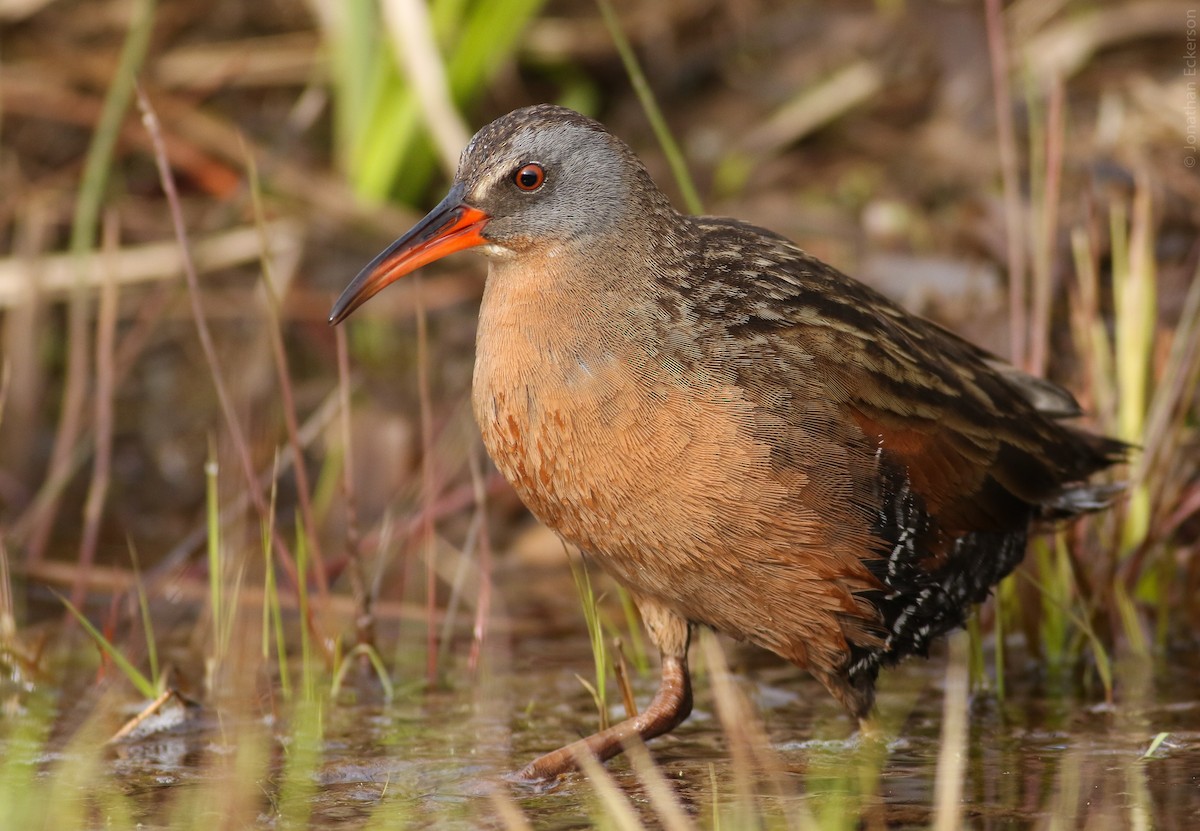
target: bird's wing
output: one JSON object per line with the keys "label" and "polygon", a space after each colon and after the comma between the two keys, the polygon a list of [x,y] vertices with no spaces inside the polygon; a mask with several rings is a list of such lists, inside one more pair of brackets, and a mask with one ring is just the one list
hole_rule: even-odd
{"label": "bird's wing", "polygon": [[[937,325],[908,312],[880,294],[814,258],[781,237],[735,221],[701,219],[696,224],[706,242],[705,285],[694,286],[696,308],[725,322],[730,336],[755,361],[746,385],[801,389],[810,400],[799,411],[826,410],[825,419],[849,423],[875,448],[882,463],[901,469],[943,529],[955,533],[1020,527],[1071,484],[1080,482],[1112,461],[1120,445],[1091,437],[1055,420],[1079,412],[1073,396],[1055,385],[1027,375]],[[769,390],[759,398],[770,408],[779,395]],[[795,400],[782,405],[796,411]]]}

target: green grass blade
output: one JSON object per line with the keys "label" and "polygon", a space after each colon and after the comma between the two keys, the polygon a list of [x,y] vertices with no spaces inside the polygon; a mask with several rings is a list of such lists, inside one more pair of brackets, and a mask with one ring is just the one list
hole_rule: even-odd
{"label": "green grass blade", "polygon": [[688,170],[685,158],[669,129],[647,80],[608,0],[597,0],[598,6],[635,91],[667,159],[688,213],[699,214],[703,212],[702,202]]}
{"label": "green grass blade", "polygon": [[216,460],[215,442],[210,435],[209,446],[209,456],[204,468],[206,483],[207,557],[209,579],[209,598],[213,637],[213,664],[212,671],[214,675],[222,660],[220,634],[223,630],[222,564],[221,549],[220,512],[218,485],[219,466]]}
{"label": "green grass blade", "polygon": [[1170,736],[1170,732],[1159,732],[1152,740],[1146,751],[1141,758],[1146,759],[1153,758],[1158,749],[1165,741]]}
{"label": "green grass blade", "polygon": [[308,572],[308,559],[307,540],[302,529],[298,524],[296,552],[296,564],[299,577],[298,595],[301,637],[301,652],[302,700],[306,702],[317,701],[317,669],[313,652],[310,633],[310,600],[306,576]]}
{"label": "green grass blade", "polygon": [[157,698],[159,692],[154,683],[136,668],[66,597],[55,592],[55,594],[68,610],[93,639],[104,653],[110,657],[118,668],[143,696],[149,699]]}
{"label": "green grass blade", "polygon": [[336,699],[339,695],[346,676],[353,663],[353,659],[364,655],[368,658],[384,692],[384,698],[386,702],[391,702],[394,698],[395,690],[383,658],[371,644],[359,643],[338,662],[331,686],[331,698]]}
{"label": "green grass blade", "polygon": [[[1156,270],[1153,251],[1150,196],[1142,182],[1135,192],[1132,215],[1120,201],[1115,204],[1110,217],[1110,232],[1112,240],[1112,272],[1116,353],[1117,412],[1118,438],[1141,446],[1147,413],[1157,314]],[[1151,507],[1149,490],[1144,482],[1134,482],[1128,496],[1122,538],[1124,552],[1129,553],[1138,547],[1149,532]]]}
{"label": "green grass blade", "polygon": [[579,679],[592,695],[596,703],[600,719],[600,730],[608,728],[607,681],[610,663],[607,651],[607,644],[596,598],[587,567],[582,558],[571,557],[569,561],[572,573],[580,598],[594,658],[596,686]]}
{"label": "green grass blade", "polygon": [[70,249],[73,254],[82,255],[93,249],[103,195],[109,176],[112,157],[121,126],[132,100],[135,78],[144,61],[153,27],[155,6],[154,0],[138,0],[134,4],[129,31],[121,51],[116,71],[107,92],[93,138],[88,149],[72,224]]}
{"label": "green grass blade", "polygon": [[[391,195],[411,204],[420,198],[438,170],[437,158],[423,128],[418,101],[389,49],[379,48],[382,25],[376,12],[372,18],[372,32],[356,30],[354,37],[333,40],[333,49],[365,50],[364,41],[371,43],[370,61],[361,58],[353,66],[358,86],[354,89],[355,102],[342,134],[350,139],[351,149],[343,154],[344,166],[358,195],[379,201]],[[453,101],[462,106],[473,101],[499,67],[514,54],[521,35],[543,5],[544,0],[512,0],[504,3],[439,0],[430,6],[431,23],[441,46],[445,74]],[[338,59],[348,76],[350,64],[346,59]],[[343,90],[349,81],[344,79],[337,89]]]}
{"label": "green grass blade", "polygon": [[131,536],[127,541],[133,566],[140,615],[142,620],[144,636],[147,648],[150,677],[154,679],[156,688],[161,689],[163,680],[160,676],[157,652],[157,646],[147,594],[142,579],[136,548]]}
{"label": "green grass blade", "polygon": [[623,587],[618,585],[617,592],[621,605],[628,637],[625,640],[631,645],[633,664],[640,675],[646,675],[650,673],[650,661],[648,652],[640,623],[640,616],[637,610],[631,594]]}
{"label": "green grass blade", "polygon": [[269,544],[265,547],[266,555],[266,606],[270,612],[281,691],[284,701],[290,701],[292,697],[291,678],[289,670],[287,648],[284,635],[282,611],[279,598],[275,568],[271,554],[272,550]]}

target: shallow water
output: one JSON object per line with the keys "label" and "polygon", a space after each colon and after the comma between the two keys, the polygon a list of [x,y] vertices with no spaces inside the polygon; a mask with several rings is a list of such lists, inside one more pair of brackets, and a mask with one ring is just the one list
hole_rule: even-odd
{"label": "shallow water", "polygon": [[[590,828],[604,813],[587,778],[576,774],[539,790],[502,779],[537,754],[595,727],[597,714],[575,675],[591,672],[589,647],[582,635],[515,641],[503,667],[489,666],[480,676],[451,671],[449,688],[404,697],[404,703],[347,705],[327,709],[319,760],[310,776],[310,828],[356,828],[385,812],[401,827],[461,828],[504,827],[491,796],[497,789],[517,803],[536,828]],[[1056,818],[1064,828],[1200,828],[1200,672],[1193,668],[1164,671],[1133,665],[1121,668],[1115,705],[1039,681],[1033,671],[1010,673],[1007,700],[978,694],[971,705],[966,759],[962,763],[965,826],[976,829],[1046,828]],[[942,717],[944,660],[913,661],[883,677],[879,703],[890,737],[876,795],[858,803],[845,795],[860,745],[851,722],[813,680],[792,668],[737,650],[732,654],[756,664],[734,672],[738,686],[754,704],[778,763],[768,775],[757,771],[748,782],[757,815],[795,820],[806,811],[827,823],[838,809],[865,813],[867,827],[926,828],[931,824]],[[241,736],[278,734],[276,725],[216,718],[207,710],[183,724],[119,745],[112,774],[141,807],[146,827],[156,827],[157,807],[171,791],[203,784],[215,756],[235,754]],[[709,680],[698,679],[696,712],[675,734],[652,741],[650,750],[679,801],[701,826],[741,827],[737,806],[738,773],[728,738],[715,714]],[[658,825],[644,785],[626,759],[616,759],[606,766],[648,826]],[[272,738],[272,776],[258,785],[265,794],[279,788],[285,750]],[[655,679],[637,676],[634,686],[643,705],[653,691]],[[259,815],[263,828],[277,824],[268,799]],[[1149,759],[1142,757],[1159,732],[1170,734]]]}

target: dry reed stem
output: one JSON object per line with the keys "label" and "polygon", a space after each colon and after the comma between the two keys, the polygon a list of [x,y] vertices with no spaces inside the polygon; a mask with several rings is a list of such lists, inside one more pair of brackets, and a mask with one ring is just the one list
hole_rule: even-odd
{"label": "dry reed stem", "polygon": [[311,491],[306,463],[300,443],[296,404],[283,337],[280,311],[282,300],[276,290],[276,282],[266,235],[260,185],[255,158],[247,152],[245,162],[251,178],[251,192],[255,215],[255,225],[260,237],[260,267],[264,278],[259,285],[265,296],[269,319],[268,334],[282,401],[282,408],[288,444],[292,457],[298,502],[309,552],[313,562],[313,572],[322,606],[328,602],[329,588],[327,571],[312,506]]}
{"label": "dry reed stem", "polygon": [[947,661],[941,737],[935,783],[935,806],[934,831],[954,831],[962,827],[963,776],[967,757],[968,707],[968,694],[970,682],[968,670],[968,646],[966,633],[959,631],[950,635]]}
{"label": "dry reed stem", "polygon": [[1068,288],[1068,310],[1072,341],[1076,346],[1081,364],[1082,385],[1078,396],[1082,408],[1091,414],[1102,429],[1106,427],[1112,408],[1111,401],[1103,382],[1109,349],[1106,333],[1096,325],[1099,320],[1099,268],[1094,235],[1087,226],[1075,226],[1070,233],[1074,280]]}
{"label": "dry reed stem", "polygon": [[[1200,265],[1194,273],[1171,341],[1171,345],[1150,401],[1143,431],[1145,438],[1143,451],[1136,463],[1133,480],[1164,483],[1169,477],[1167,468],[1178,459],[1178,445],[1186,436],[1186,420],[1190,409],[1197,406],[1195,395],[1200,374]],[[1195,250],[1200,254],[1200,241]]]}
{"label": "dry reed stem", "polygon": [[[158,581],[175,571],[180,565],[200,548],[207,536],[206,519],[201,519],[196,526],[169,550],[147,574],[152,581]],[[336,414],[338,405],[336,393],[330,393],[301,426],[299,435],[302,447],[307,447],[323,433]],[[241,490],[221,507],[218,526],[224,531],[250,504],[249,490]],[[258,475],[259,486],[266,492],[276,477],[288,471],[293,457],[289,454],[277,459],[273,457],[270,466],[263,469]]]}
{"label": "dry reed stem", "polygon": [[59,497],[76,469],[77,447],[82,428],[83,412],[87,391],[87,325],[90,314],[90,299],[80,278],[73,282],[68,307],[67,354],[62,401],[59,420],[56,429],[46,475],[38,498],[31,507],[29,515],[30,527],[26,552],[26,563],[31,564],[41,561],[59,510]]}
{"label": "dry reed stem", "polygon": [[311,489],[305,459],[300,441],[295,399],[280,323],[277,301],[267,302],[270,309],[269,339],[280,390],[288,446],[292,459],[292,468],[296,481],[296,489],[300,510],[300,515],[313,565],[312,569],[320,602],[328,602],[329,586],[326,564],[320,542],[320,535],[312,508]]}
{"label": "dry reed stem", "polygon": [[[85,592],[85,578],[94,561],[100,526],[111,476],[113,422],[115,333],[118,307],[118,290],[114,278],[115,272],[109,269],[109,278],[102,286],[99,303],[96,338],[95,361],[96,378],[93,399],[94,409],[94,452],[92,474],[84,509],[84,526],[79,550],[78,567],[78,579],[71,593],[72,605],[82,608]],[[103,250],[108,255],[116,249],[120,229],[115,214],[110,211],[106,213],[103,231]]]}
{"label": "dry reed stem", "polygon": [[1031,32],[1025,41],[1023,51],[1030,70],[1037,77],[1056,76],[1068,79],[1088,65],[1099,51],[1113,48],[1129,41],[1148,38],[1179,36],[1189,11],[1195,9],[1195,0],[1140,0],[1133,2],[1091,9],[1080,8],[1079,13],[1066,15],[1062,21],[1046,27],[1039,32]]}
{"label": "dry reed stem", "polygon": [[[782,762],[771,747],[769,737],[754,710],[734,682],[717,636],[710,630],[702,629],[699,638],[701,651],[708,669],[717,715],[729,744],[740,818],[756,815],[756,780],[765,780],[780,798],[787,797]],[[807,809],[801,809],[791,818],[790,827],[816,828],[814,819]]]}
{"label": "dry reed stem", "polygon": [[280,34],[260,35],[228,41],[177,44],[156,58],[154,65],[154,81],[158,88],[166,90],[179,89],[207,94],[217,90],[303,86],[320,77],[321,45],[315,32],[299,31]]}
{"label": "dry reed stem", "polygon": [[[23,267],[23,278],[17,286],[19,297],[10,312],[4,315],[4,324],[0,329],[0,361],[3,365],[0,387],[0,419],[9,426],[0,433],[0,457],[7,468],[3,473],[13,477],[13,485],[28,480],[34,463],[33,450],[26,437],[32,434],[40,418],[39,403],[43,398],[48,379],[43,371],[40,339],[46,325],[46,305],[40,291],[42,254],[48,246],[53,217],[46,199],[29,200],[12,232],[12,249],[15,255],[9,260],[0,260],[0,271],[8,262],[19,261]],[[2,495],[11,507],[27,499],[27,485]]]}
{"label": "dry reed stem", "polygon": [[603,810],[603,818],[622,831],[644,831],[644,827],[628,797],[622,791],[606,768],[590,753],[585,750],[576,748],[573,752],[578,769],[587,777]]}
{"label": "dry reed stem", "polygon": [[104,744],[110,745],[115,744],[128,736],[150,717],[154,715],[173,697],[177,695],[175,689],[167,689],[134,716],[124,723]]}
{"label": "dry reed stem", "polygon": [[[240,128],[210,110],[197,108],[193,94],[171,95],[155,88],[157,108],[171,128],[167,152],[173,168],[188,171],[189,179],[216,198],[228,198],[241,184],[240,177],[231,166],[241,164]],[[270,179],[272,190],[316,208],[325,216],[349,223],[356,223],[385,232],[413,224],[414,212],[382,203],[362,204],[339,177],[294,160],[286,154],[247,138],[247,143]],[[5,78],[4,113],[23,115],[92,127],[99,115],[101,106],[93,97],[15,76]],[[130,123],[120,130],[121,145],[152,152],[153,148],[140,126]],[[0,216],[6,206],[0,205]]]}
{"label": "dry reed stem", "polygon": [[1180,498],[1178,505],[1166,521],[1167,530],[1173,534],[1187,520],[1200,513],[1200,483],[1195,483],[1186,490],[1184,496]]}
{"label": "dry reed stem", "polygon": [[[170,550],[147,575],[155,583],[171,579],[178,567],[202,545],[207,535],[207,527],[202,521]],[[459,513],[473,504],[473,490],[471,484],[464,484],[441,496],[434,504],[432,510],[434,522]],[[302,444],[307,447],[326,427],[338,411],[338,399],[336,391],[328,397],[301,428]],[[425,511],[422,507],[396,523],[400,529],[390,536],[406,538],[418,536],[425,524]],[[242,491],[222,507],[219,522],[221,529],[226,528],[249,504],[248,492]],[[510,491],[507,482],[494,471],[486,480],[487,492],[491,495]],[[359,545],[363,548],[383,549],[380,532],[373,532],[360,537]],[[259,476],[260,483],[265,489],[275,472],[273,467],[264,470]],[[281,458],[279,473],[287,471],[291,455]],[[371,588],[374,597],[379,593]]]}
{"label": "dry reed stem", "polygon": [[350,374],[346,328],[334,327],[338,378],[337,394],[340,437],[343,449],[341,482],[346,520],[346,553],[349,560],[349,580],[355,608],[355,622],[356,644],[375,644],[374,593],[367,589],[362,538],[358,514],[358,503],[355,479],[350,392]]}
{"label": "dry reed stem", "polygon": [[533,831],[533,827],[510,794],[503,787],[497,786],[488,788],[487,797],[497,816],[503,823],[503,828],[509,831]]}
{"label": "dry reed stem", "polygon": [[10,360],[6,354],[0,361],[0,427],[3,426],[4,418],[12,376],[12,365]]}
{"label": "dry reed stem", "polygon": [[[453,630],[471,565],[476,561],[479,530],[485,518],[477,511],[472,515],[462,547],[456,550],[448,543],[444,546],[450,550],[454,550],[456,554],[453,572],[446,581],[451,589],[445,605],[445,614],[439,638],[439,653],[448,655],[453,635]],[[444,570],[442,560],[438,559],[439,570]]]}
{"label": "dry reed stem", "polygon": [[1191,460],[1186,445],[1189,435],[1187,424],[1197,408],[1196,392],[1200,381],[1200,278],[1200,267],[1194,274],[1163,368],[1156,375],[1157,383],[1152,394],[1142,430],[1144,437],[1142,452],[1133,467],[1132,481],[1145,483],[1151,490],[1151,517],[1144,540],[1124,564],[1122,578],[1131,593],[1152,551],[1170,540],[1184,522],[1200,508],[1197,498],[1200,492],[1194,483],[1195,465]]}
{"label": "dry reed stem", "polygon": [[669,782],[651,756],[645,744],[639,740],[633,739],[624,748],[632,768],[644,786],[657,818],[668,831],[693,831],[696,827],[684,809]]}
{"label": "dry reed stem", "polygon": [[[80,258],[94,249],[97,225],[117,136],[129,105],[135,75],[145,56],[154,17],[154,4],[149,0],[134,2],[132,16],[116,68],[95,121],[74,206],[69,247],[73,257]],[[40,561],[49,540],[60,505],[59,497],[74,467],[87,393],[88,354],[87,347],[90,312],[90,298],[80,272],[76,272],[67,307],[67,357],[62,403],[43,492],[48,498],[41,502],[33,521],[26,553],[27,562]]]}
{"label": "dry reed stem", "polygon": [[985,0],[987,37],[993,80],[993,90],[1004,195],[1005,229],[1009,295],[1010,358],[1015,366],[1027,368],[1027,339],[1028,335],[1026,269],[1023,213],[1020,194],[1019,163],[1016,135],[1012,112],[1009,49],[1002,0]]}
{"label": "dry reed stem", "polygon": [[[121,595],[136,593],[137,576],[132,570],[111,566],[93,565],[86,580],[89,592]],[[13,570],[19,574],[49,585],[70,586],[77,580],[78,567],[73,563],[46,560],[32,566],[16,565]],[[159,588],[159,593],[170,597],[173,602],[196,605],[207,603],[210,598],[207,582],[182,577],[178,574],[161,576],[162,583],[170,580],[169,592]],[[380,599],[373,604],[372,611],[376,619],[409,621],[414,622],[428,620],[425,604]],[[333,592],[330,597],[329,613],[351,621],[358,610],[353,598]],[[264,589],[244,586],[234,602],[250,610],[256,610],[269,601]],[[300,608],[297,598],[281,592],[278,597],[280,608],[292,611]],[[491,624],[505,632],[510,631],[511,623],[498,619]],[[444,613],[437,611],[434,624],[440,624],[444,618]]]}
{"label": "dry reed stem", "polygon": [[[13,78],[11,85],[6,79],[5,111],[50,120],[91,129],[102,115],[102,105],[93,97],[69,89],[68,84],[50,85],[40,80],[31,82],[27,79]],[[172,166],[186,172],[188,179],[212,197],[222,199],[230,197],[239,185],[239,176],[225,164],[215,159],[203,148],[176,133],[172,135],[167,152]],[[117,125],[121,148],[135,148],[150,154],[154,151],[145,133],[135,121]],[[195,109],[194,102],[189,101],[188,107]]]}
{"label": "dry reed stem", "polygon": [[1037,376],[1045,376],[1048,364],[1055,268],[1058,257],[1058,217],[1061,189],[1065,131],[1064,105],[1065,91],[1061,78],[1053,77],[1049,81],[1045,133],[1044,162],[1045,167],[1038,227],[1030,230],[1034,243],[1033,292],[1029,339],[1028,369]]}
{"label": "dry reed stem", "polygon": [[417,349],[417,379],[419,404],[422,454],[422,511],[421,538],[424,555],[426,600],[428,615],[426,638],[427,656],[426,670],[429,683],[436,683],[438,667],[438,646],[434,615],[436,603],[436,575],[433,559],[435,555],[433,513],[432,507],[436,496],[435,489],[433,423],[431,396],[429,382],[428,332],[422,293],[423,283],[420,273],[409,278],[414,281]]}
{"label": "dry reed stem", "polygon": [[91,300],[82,290],[74,291],[68,306],[67,359],[60,417],[56,429],[46,476],[37,498],[31,507],[28,515],[30,524],[26,552],[26,563],[33,564],[42,561],[60,507],[59,497],[82,461],[83,449],[79,444],[87,391],[87,325]]}
{"label": "dry reed stem", "polygon": [[[73,290],[77,273],[88,290],[99,290],[110,273],[119,286],[151,282],[175,282],[181,274],[178,242],[172,241],[125,246],[104,256],[93,254],[76,257],[70,253],[38,257],[38,291],[43,296],[54,297]],[[277,219],[265,223],[262,231],[252,225],[206,235],[192,246],[193,262],[198,274],[210,274],[257,261],[268,251],[284,254],[298,253],[304,244],[302,224],[293,219]],[[0,258],[0,309],[17,306],[26,302],[31,265],[27,257]]]}
{"label": "dry reed stem", "polygon": [[[261,522],[265,523],[268,518],[268,506],[251,457],[249,447],[244,435],[218,361],[215,346],[204,315],[198,279],[173,175],[169,165],[157,116],[149,100],[139,86],[136,91],[145,126],[151,137],[155,150],[155,158],[182,258],[197,335],[205,357],[236,457],[241,465],[248,493]],[[299,588],[306,575],[299,574],[294,560],[281,536],[272,524],[272,545],[295,587]],[[316,623],[311,614],[305,624],[312,628],[322,649],[327,649],[327,640],[315,629]]]}
{"label": "dry reed stem", "polygon": [[743,151],[756,158],[774,155],[878,96],[885,87],[884,71],[876,59],[855,61],[839,69],[820,81],[806,86],[802,92],[776,111],[763,122],[746,133],[740,144]]}
{"label": "dry reed stem", "polygon": [[617,686],[621,696],[625,713],[627,719],[636,718],[639,713],[631,683],[629,671],[620,637],[613,639],[612,651],[615,656],[615,660],[613,664],[613,670]]}
{"label": "dry reed stem", "polygon": [[23,683],[42,674],[40,665],[42,650],[48,640],[49,632],[44,630],[33,649],[26,645],[18,636],[11,577],[12,571],[3,527],[0,527],[0,657],[6,665],[5,671],[9,680]]}
{"label": "dry reed stem", "polygon": [[0,527],[0,645],[7,651],[11,648],[10,643],[15,640],[16,632],[15,609],[14,609],[9,560],[2,527]]}
{"label": "dry reed stem", "polygon": [[756,768],[756,747],[767,748],[767,738],[756,717],[731,678],[726,660],[715,635],[705,630],[701,634],[701,649],[710,677],[714,702],[721,725],[729,743],[737,795],[743,811],[749,810],[753,804],[754,790],[752,775]]}
{"label": "dry reed stem", "polygon": [[472,641],[468,657],[468,669],[472,672],[478,671],[482,648],[487,634],[492,604],[492,555],[487,516],[487,493],[483,472],[483,464],[480,458],[481,444],[476,441],[472,445],[468,460],[472,488],[478,521],[479,592],[476,601],[476,611],[472,631]]}

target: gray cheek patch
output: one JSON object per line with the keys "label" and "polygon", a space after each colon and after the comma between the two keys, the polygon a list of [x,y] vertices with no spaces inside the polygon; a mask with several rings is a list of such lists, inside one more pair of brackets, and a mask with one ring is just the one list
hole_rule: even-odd
{"label": "gray cheek patch", "polygon": [[[465,201],[493,214],[492,239],[501,246],[509,236],[560,243],[583,238],[608,236],[639,214],[636,203],[647,197],[637,184],[650,181],[637,161],[619,141],[588,120],[561,122],[562,114],[556,109],[552,118],[526,114],[532,121],[515,129],[508,119],[486,126],[470,141],[461,158],[458,177],[464,187]],[[546,168],[546,185],[534,193],[520,193],[510,180],[519,167],[535,161]]]}

